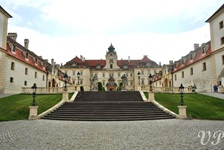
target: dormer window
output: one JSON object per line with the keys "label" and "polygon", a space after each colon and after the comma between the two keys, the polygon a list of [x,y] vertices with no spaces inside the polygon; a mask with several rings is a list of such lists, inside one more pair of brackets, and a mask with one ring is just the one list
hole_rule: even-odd
{"label": "dormer window", "polygon": [[11,51],[15,53],[16,47],[15,46],[15,42],[14,42],[11,47]]}
{"label": "dormer window", "polygon": [[29,55],[26,51],[25,58],[28,59]]}
{"label": "dormer window", "polygon": [[191,52],[190,56],[190,60],[193,60],[193,54]]}
{"label": "dormer window", "polygon": [[205,54],[206,50],[205,51],[205,47],[202,47],[202,54]]}
{"label": "dormer window", "polygon": [[35,58],[35,64],[37,64],[38,60],[39,59]]}
{"label": "dormer window", "polygon": [[76,67],[77,65],[77,63],[75,62],[74,63],[73,62],[71,66],[73,67]]}
{"label": "dormer window", "polygon": [[183,66],[184,62],[184,58],[181,59],[181,63]]}

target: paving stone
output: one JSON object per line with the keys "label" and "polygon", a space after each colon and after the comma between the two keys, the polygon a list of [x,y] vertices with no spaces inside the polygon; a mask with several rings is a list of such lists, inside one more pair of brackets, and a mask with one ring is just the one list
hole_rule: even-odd
{"label": "paving stone", "polygon": [[114,149],[118,150],[143,149],[171,149],[169,150],[178,149],[220,149],[224,149],[224,136],[219,144],[213,146],[211,142],[216,140],[211,138],[207,145],[202,145],[200,142],[200,138],[198,138],[198,134],[201,130],[214,132],[220,130],[224,132],[224,121],[189,120],[183,120],[174,119],[170,120],[162,120],[140,121],[122,121],[100,122],[80,121],[81,122],[72,121],[39,120],[30,121],[26,120],[20,121],[14,121],[0,122],[0,150],[15,150],[19,149],[28,150],[32,149],[33,150],[66,150],[74,149],[107,150]]}

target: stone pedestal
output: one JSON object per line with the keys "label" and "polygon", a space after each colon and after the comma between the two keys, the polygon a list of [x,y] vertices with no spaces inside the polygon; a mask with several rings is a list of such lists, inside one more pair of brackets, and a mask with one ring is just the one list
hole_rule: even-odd
{"label": "stone pedestal", "polygon": [[69,101],[68,92],[67,91],[63,91],[62,96],[62,100],[67,101]]}
{"label": "stone pedestal", "polygon": [[38,112],[38,107],[40,106],[29,106],[30,110],[29,118],[27,119],[33,120],[38,119],[38,114],[37,116]]}
{"label": "stone pedestal", "polygon": [[179,110],[179,117],[180,119],[184,119],[187,118],[186,110],[187,106],[178,106]]}
{"label": "stone pedestal", "polygon": [[148,101],[150,101],[155,100],[154,96],[154,92],[152,92],[150,91],[148,95]]}

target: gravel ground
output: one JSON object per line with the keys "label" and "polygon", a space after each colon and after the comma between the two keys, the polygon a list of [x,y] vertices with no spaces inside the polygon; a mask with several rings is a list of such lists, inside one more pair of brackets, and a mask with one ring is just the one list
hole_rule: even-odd
{"label": "gravel ground", "polygon": [[[224,121],[186,120],[170,119],[168,120],[140,121],[102,122],[84,122],[62,121],[40,120],[35,120],[31,121],[27,120],[17,121],[0,122],[0,149],[3,150],[19,149],[26,150],[70,150],[74,149],[77,150],[87,149],[94,150],[115,150],[148,149],[193,149],[224,149],[224,125]],[[213,137],[213,133],[220,130],[220,134],[216,133],[216,138]],[[205,134],[205,139],[201,138],[204,130]],[[221,138],[217,138],[219,134]],[[209,137],[209,131],[211,136]]]}

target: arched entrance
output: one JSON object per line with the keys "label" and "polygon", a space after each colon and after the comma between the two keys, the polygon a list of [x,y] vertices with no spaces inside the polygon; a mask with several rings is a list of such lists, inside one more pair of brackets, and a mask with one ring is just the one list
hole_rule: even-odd
{"label": "arched entrance", "polygon": [[113,77],[111,77],[108,79],[108,83],[106,84],[107,90],[108,91],[116,91],[117,87],[117,83],[116,85],[115,81]]}
{"label": "arched entrance", "polygon": [[56,87],[56,84],[55,86],[56,82],[54,78],[52,81],[52,87]]}

